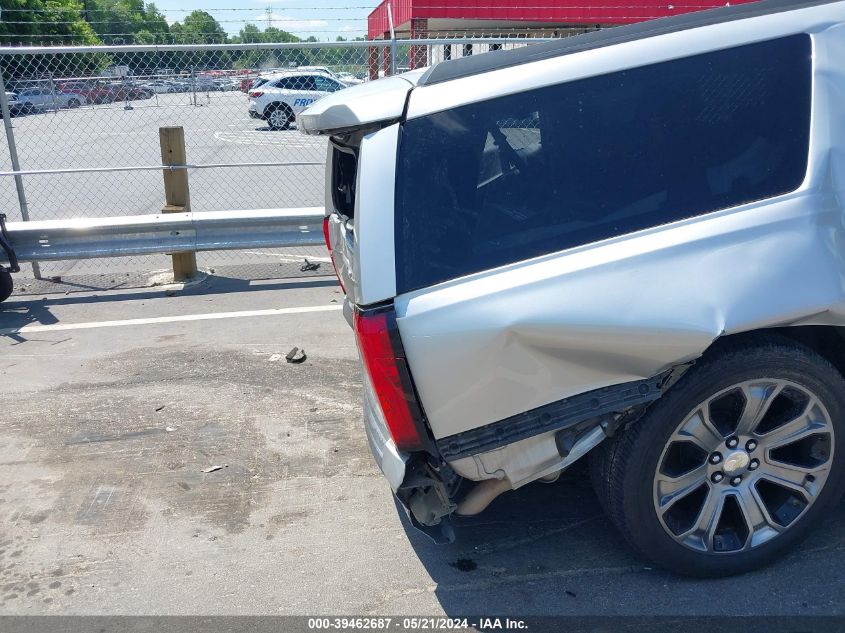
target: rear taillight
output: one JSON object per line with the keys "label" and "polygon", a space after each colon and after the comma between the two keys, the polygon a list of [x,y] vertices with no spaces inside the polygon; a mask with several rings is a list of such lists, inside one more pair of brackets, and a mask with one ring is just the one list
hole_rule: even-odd
{"label": "rear taillight", "polygon": [[249,98],[257,98],[262,97],[264,93],[260,91],[250,91],[248,94]]}
{"label": "rear taillight", "polygon": [[323,228],[324,238],[329,252],[331,255],[332,248],[329,231],[329,216],[324,217]]}
{"label": "rear taillight", "polygon": [[329,255],[333,267],[337,278],[344,294],[347,294],[342,280],[337,270],[332,253],[332,248],[329,230],[329,224],[330,220],[328,216],[324,218],[323,227],[324,238],[325,240]]}
{"label": "rear taillight", "polygon": [[386,424],[397,448],[401,451],[412,451],[424,449],[427,443],[422,413],[414,391],[409,370],[402,347],[394,311],[390,309],[374,311],[354,311],[354,326],[363,363],[382,410]]}

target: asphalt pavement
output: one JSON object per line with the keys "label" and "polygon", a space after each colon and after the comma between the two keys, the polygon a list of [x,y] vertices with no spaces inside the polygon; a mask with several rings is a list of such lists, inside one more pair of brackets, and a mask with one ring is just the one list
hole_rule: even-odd
{"label": "asphalt pavement", "polygon": [[[483,515],[459,522],[455,544],[438,547],[408,527],[368,452],[360,413],[360,381],[353,337],[339,310],[342,295],[332,277],[249,282],[215,277],[184,290],[155,289],[62,293],[11,300],[0,307],[0,607],[4,614],[426,614],[536,615],[541,614],[785,615],[842,614],[841,570],[845,564],[845,513],[840,505],[799,550],[768,568],[735,579],[700,581],[677,577],[636,558],[603,515],[582,472],[577,469],[554,484],[534,484],[500,497]],[[301,364],[286,363],[285,355],[294,347],[304,348],[308,358]]]}

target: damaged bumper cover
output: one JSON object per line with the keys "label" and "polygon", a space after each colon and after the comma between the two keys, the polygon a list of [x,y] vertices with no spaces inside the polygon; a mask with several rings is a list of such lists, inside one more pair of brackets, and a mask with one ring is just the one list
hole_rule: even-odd
{"label": "damaged bumper cover", "polygon": [[443,438],[436,442],[442,458],[450,461],[491,451],[509,444],[551,431],[567,430],[591,418],[601,418],[609,413],[620,412],[635,406],[649,403],[659,398],[674,373],[670,370],[648,380],[635,381],[599,389],[560,400],[498,421],[491,424]]}
{"label": "damaged bumper cover", "polygon": [[[418,454],[403,457],[404,476],[401,483],[393,489],[413,524],[436,542],[451,542],[454,538],[449,518],[460,506],[465,489],[460,485],[464,478],[479,480],[490,479],[510,479],[509,488],[515,488],[568,467],[607,437],[613,434],[619,426],[634,420],[652,402],[657,400],[684,372],[689,365],[682,365],[648,379],[602,388],[567,398],[485,426],[441,439],[436,442],[436,455]],[[512,466],[511,451],[522,455],[525,468],[522,472]]]}

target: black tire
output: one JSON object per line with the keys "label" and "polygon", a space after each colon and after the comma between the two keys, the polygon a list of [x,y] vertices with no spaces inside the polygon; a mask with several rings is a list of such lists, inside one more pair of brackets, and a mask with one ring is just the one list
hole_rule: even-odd
{"label": "black tire", "polygon": [[12,293],[14,285],[12,275],[8,272],[0,269],[0,303],[4,301],[10,297]]}
{"label": "black tire", "polygon": [[69,99],[67,103],[67,107],[73,109],[78,108],[82,105],[81,104],[80,100],[74,98],[70,99]]}
{"label": "black tire", "polygon": [[[778,334],[749,337],[741,343],[718,342],[659,400],[630,428],[605,441],[591,456],[591,479],[601,503],[620,532],[639,553],[663,567],[682,574],[703,577],[727,576],[745,572],[767,564],[798,544],[840,498],[845,484],[845,381],[833,365],[810,349]],[[737,383],[770,377],[796,384],[814,394],[827,410],[833,432],[832,451],[827,478],[814,500],[783,532],[754,548],[734,552],[696,551],[680,543],[665,530],[655,507],[654,477],[668,442],[683,421],[704,401]]]}
{"label": "black tire", "polygon": [[287,104],[282,103],[280,104],[272,104],[267,108],[266,119],[271,130],[288,130],[294,119],[293,112]]}

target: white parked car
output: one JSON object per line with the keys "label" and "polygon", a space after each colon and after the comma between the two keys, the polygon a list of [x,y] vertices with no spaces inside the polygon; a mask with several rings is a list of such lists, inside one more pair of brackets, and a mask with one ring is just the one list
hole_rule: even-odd
{"label": "white parked car", "polygon": [[173,82],[167,81],[152,81],[141,84],[139,87],[146,90],[149,90],[155,93],[173,93],[178,92],[178,88]]}
{"label": "white parked car", "polygon": [[76,108],[89,103],[85,96],[75,93],[65,93],[47,88],[29,88],[18,93],[18,98],[22,110],[30,110],[60,108]]}
{"label": "white parked car", "polygon": [[340,72],[335,75],[340,81],[348,86],[364,83],[363,79],[360,79],[353,74],[349,72]]}
{"label": "white parked car", "polygon": [[286,129],[293,123],[297,114],[322,97],[347,87],[341,82],[323,72],[291,72],[276,77],[249,91],[249,115],[253,118],[259,118],[267,121],[271,129],[277,130]]}
{"label": "white parked car", "polygon": [[216,87],[218,91],[236,91],[240,89],[240,79],[227,77],[215,80]]}

